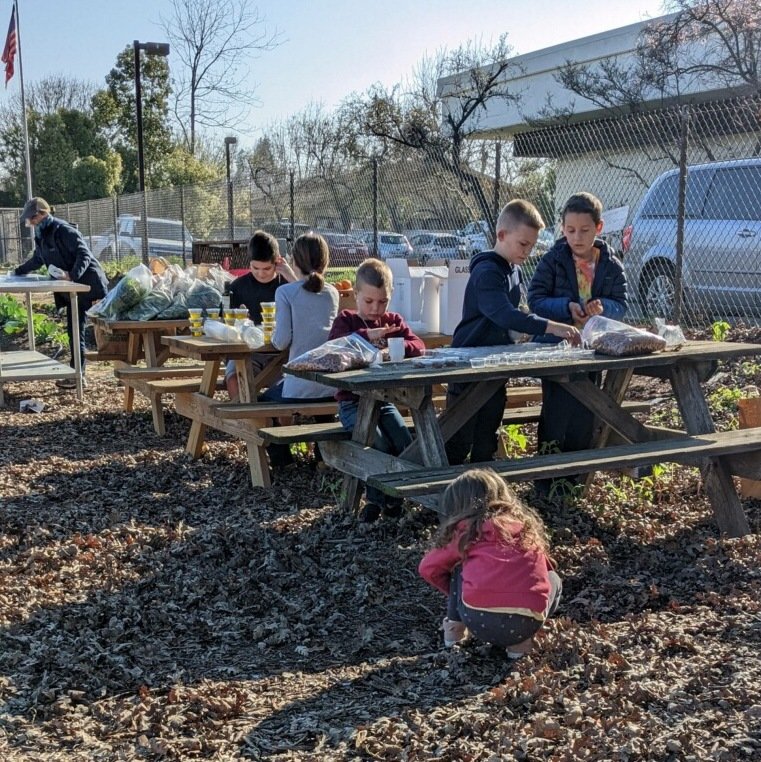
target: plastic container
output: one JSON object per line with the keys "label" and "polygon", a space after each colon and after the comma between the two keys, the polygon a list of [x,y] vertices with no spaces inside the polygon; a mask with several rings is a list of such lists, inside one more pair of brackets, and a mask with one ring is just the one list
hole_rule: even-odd
{"label": "plastic container", "polygon": [[469,361],[472,368],[482,368],[486,367],[486,358],[473,358]]}

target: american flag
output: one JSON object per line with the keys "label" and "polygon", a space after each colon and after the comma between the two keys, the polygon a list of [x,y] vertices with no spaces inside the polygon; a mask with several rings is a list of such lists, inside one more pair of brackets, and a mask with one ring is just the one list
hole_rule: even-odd
{"label": "american flag", "polygon": [[16,12],[14,5],[5,44],[3,51],[1,60],[5,65],[5,83],[7,88],[7,84],[14,74],[14,61],[17,50],[17,35]]}

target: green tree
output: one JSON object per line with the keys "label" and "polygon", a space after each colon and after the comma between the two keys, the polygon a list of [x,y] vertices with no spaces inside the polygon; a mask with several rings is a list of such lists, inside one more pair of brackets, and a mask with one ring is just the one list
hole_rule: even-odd
{"label": "green tree", "polygon": [[[98,91],[93,98],[93,111],[97,122],[103,130],[105,136],[122,157],[122,192],[132,192],[138,189],[134,50],[130,45],[117,56],[116,65],[106,77],[106,88]],[[141,77],[144,156],[147,188],[167,186],[166,157],[172,149],[172,137],[169,121],[169,99],[171,92],[168,63],[164,57],[143,55],[141,50]]]}

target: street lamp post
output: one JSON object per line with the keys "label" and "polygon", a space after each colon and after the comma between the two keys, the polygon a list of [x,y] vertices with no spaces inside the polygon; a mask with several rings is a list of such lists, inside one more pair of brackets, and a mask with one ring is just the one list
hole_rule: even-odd
{"label": "street lamp post", "polygon": [[231,178],[231,166],[230,147],[237,144],[237,137],[232,136],[228,136],[224,139],[226,158],[226,170],[227,184],[228,206],[228,221],[230,238],[231,242],[235,238],[234,231],[234,217],[233,188]]}
{"label": "street lamp post", "polygon": [[169,56],[169,44],[152,42],[142,43],[136,40],[133,42],[134,56],[137,135],[137,152],[139,187],[142,197],[142,261],[147,264],[148,256],[148,227],[147,204],[145,189],[144,147],[143,138],[142,100],[140,51],[145,50],[147,55]]}

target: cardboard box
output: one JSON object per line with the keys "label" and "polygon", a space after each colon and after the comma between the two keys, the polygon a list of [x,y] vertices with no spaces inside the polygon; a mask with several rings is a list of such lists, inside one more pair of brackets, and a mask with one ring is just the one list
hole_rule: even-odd
{"label": "cardboard box", "polygon": [[440,297],[440,324],[439,331],[446,335],[453,335],[455,329],[461,320],[465,289],[470,275],[470,260],[453,260],[448,264],[446,281],[444,281]]}

